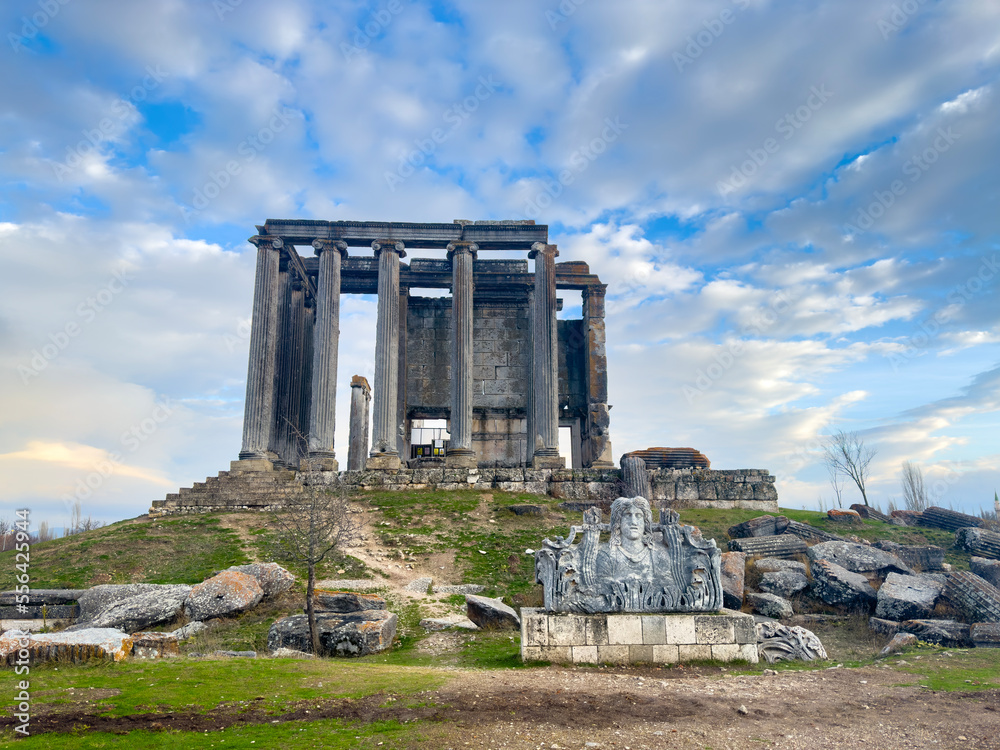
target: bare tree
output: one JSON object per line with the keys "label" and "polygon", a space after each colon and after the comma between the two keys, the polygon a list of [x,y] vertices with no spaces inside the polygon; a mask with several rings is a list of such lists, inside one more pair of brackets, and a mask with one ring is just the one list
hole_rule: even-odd
{"label": "bare tree", "polygon": [[305,564],[308,571],[306,598],[306,611],[314,654],[321,655],[322,648],[317,628],[313,601],[317,565],[337,548],[361,537],[362,521],[350,514],[348,501],[345,494],[326,491],[308,486],[302,495],[290,497],[284,506],[271,512],[271,525],[275,535],[274,542],[278,550],[286,558]]}
{"label": "bare tree", "polygon": [[43,521],[39,523],[36,535],[35,542],[44,542],[52,540],[54,537],[54,533],[51,529],[47,521]]}
{"label": "bare tree", "polygon": [[866,492],[866,485],[869,475],[871,461],[877,453],[877,449],[865,445],[863,441],[856,432],[846,432],[841,430],[831,436],[824,452],[824,460],[830,471],[849,479],[857,486],[861,493],[865,506],[869,505]]}
{"label": "bare tree", "polygon": [[830,481],[835,494],[836,503],[838,508],[843,508],[842,494],[844,487],[844,479],[838,470],[833,466],[829,464],[827,465]]}
{"label": "bare tree", "polygon": [[922,469],[911,461],[904,461],[902,465],[902,487],[905,509],[913,511],[922,511],[929,507]]}
{"label": "bare tree", "polygon": [[13,524],[8,518],[0,518],[0,551],[5,551],[8,549],[8,545],[13,548]]}

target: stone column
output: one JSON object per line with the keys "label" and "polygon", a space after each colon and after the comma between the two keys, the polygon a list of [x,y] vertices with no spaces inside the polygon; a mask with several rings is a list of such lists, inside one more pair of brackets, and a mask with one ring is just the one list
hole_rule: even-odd
{"label": "stone column", "polygon": [[605,324],[605,304],[606,284],[587,286],[582,295],[584,325],[587,338],[585,359],[588,412],[585,427],[583,454],[584,467],[614,468],[614,460],[609,432],[610,417],[608,404],[606,339]]}
{"label": "stone column", "polygon": [[275,364],[273,384],[273,407],[268,452],[277,467],[287,468],[288,440],[290,432],[288,423],[290,391],[291,339],[291,276],[287,257],[282,257],[279,265],[278,288],[277,340],[275,348]]}
{"label": "stone column", "polygon": [[378,263],[378,312],[376,338],[374,412],[372,444],[366,469],[400,469],[400,461],[397,445],[399,427],[397,410],[399,327],[399,261],[405,254],[403,243],[391,240],[373,242],[372,246]]}
{"label": "stone column", "polygon": [[303,443],[309,427],[303,424],[300,419],[303,391],[306,387],[304,375],[305,317],[305,283],[295,270],[291,274],[291,299],[290,322],[291,335],[290,348],[290,390],[287,433],[288,454],[285,461],[290,467],[299,468],[303,452]]}
{"label": "stone column", "polygon": [[267,456],[267,450],[273,411],[273,387],[277,333],[278,283],[279,255],[284,243],[278,238],[258,235],[248,240],[258,248],[255,281],[243,436],[239,462],[234,462],[233,470],[270,470],[272,465]]}
{"label": "stone column", "polygon": [[466,468],[474,468],[478,465],[472,445],[473,391],[473,264],[479,246],[473,243],[459,242],[448,245],[448,256],[452,263],[452,322],[450,440],[446,461],[447,466]]}
{"label": "stone column", "polygon": [[354,471],[365,469],[365,460],[368,452],[369,416],[369,407],[371,399],[371,389],[366,378],[357,375],[352,377],[351,386],[351,403],[349,437],[348,470]]}
{"label": "stone column", "polygon": [[528,257],[535,259],[535,278],[533,324],[533,425],[535,445],[532,461],[533,468],[564,468],[565,462],[559,453],[558,424],[558,365],[556,307],[555,258],[558,254],[556,246],[535,242]]}
{"label": "stone column", "polygon": [[[533,352],[525,352],[528,368],[526,402],[525,457],[525,466],[532,466],[536,432],[534,426],[534,371],[533,366],[534,356]],[[534,289],[530,287],[526,290],[528,330],[533,332],[534,310]]]}
{"label": "stone column", "polygon": [[341,261],[347,254],[347,244],[341,241],[317,239],[312,244],[319,259],[319,270],[317,288],[317,303],[312,366],[312,387],[310,412],[308,469],[338,471],[334,447],[337,373],[341,274]]}
{"label": "stone column", "polygon": [[407,417],[407,327],[409,292],[409,288],[400,286],[399,295],[399,349],[397,385],[397,425],[402,425],[402,429],[398,430],[397,443],[397,448],[402,464],[409,459],[409,421]]}
{"label": "stone column", "polygon": [[[304,298],[302,371],[298,422],[300,426],[299,447],[300,465],[308,459],[308,442],[311,418],[312,376],[314,353],[314,331],[316,316],[316,302],[313,296],[307,290]],[[307,462],[303,468],[308,468]]]}

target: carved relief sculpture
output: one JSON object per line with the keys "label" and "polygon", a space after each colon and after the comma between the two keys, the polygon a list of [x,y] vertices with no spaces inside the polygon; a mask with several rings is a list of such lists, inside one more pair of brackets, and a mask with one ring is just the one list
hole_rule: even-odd
{"label": "carved relief sculpture", "polygon": [[[679,524],[679,513],[665,507],[659,509],[659,523],[653,523],[649,502],[644,497],[619,498],[612,503],[610,523],[602,523],[600,508],[585,510],[583,526],[571,526],[569,537],[544,540],[542,549],[536,552],[536,581],[544,587],[544,610],[551,612],[601,613],[608,612],[714,612],[722,607],[720,564],[721,554],[714,541],[703,539],[698,528]],[[608,542],[601,544],[601,534],[607,534]],[[583,537],[578,544],[573,544],[578,534]]]}

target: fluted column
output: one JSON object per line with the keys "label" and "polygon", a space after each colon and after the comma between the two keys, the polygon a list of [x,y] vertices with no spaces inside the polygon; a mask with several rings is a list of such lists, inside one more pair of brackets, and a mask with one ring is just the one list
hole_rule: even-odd
{"label": "fluted column", "polygon": [[249,240],[258,250],[256,268],[245,411],[242,446],[239,456],[241,461],[254,461],[254,464],[244,464],[242,468],[270,469],[271,465],[267,458],[267,451],[273,412],[273,387],[277,333],[278,283],[279,255],[284,243],[277,237],[255,236]]}
{"label": "fluted column", "polygon": [[452,263],[452,323],[450,440],[446,461],[449,466],[472,468],[477,466],[476,456],[472,446],[473,388],[473,264],[478,247],[475,243],[459,242],[448,245],[448,256]]}
{"label": "fluted column", "polygon": [[282,257],[279,264],[278,287],[277,339],[275,347],[275,367],[274,371],[272,421],[268,448],[268,452],[273,458],[275,465],[282,467],[288,467],[288,461],[290,428],[288,421],[290,396],[292,332],[291,327],[291,273],[287,257]]}
{"label": "fluted column", "polygon": [[300,420],[302,395],[306,386],[304,378],[305,314],[305,283],[298,273],[293,271],[291,275],[291,298],[290,321],[291,338],[290,345],[290,393],[288,407],[287,430],[287,439],[288,453],[285,460],[288,465],[294,468],[299,468],[302,455],[302,442],[309,428]]}
{"label": "fluted column", "polygon": [[338,359],[341,270],[342,257],[347,256],[347,244],[341,241],[317,239],[312,244],[319,259],[319,270],[317,287],[316,318],[314,330],[309,436],[309,452],[308,467],[313,470],[325,470],[336,471],[339,467],[335,457],[336,388]]}
{"label": "fluted column", "polygon": [[354,471],[364,469],[368,450],[369,422],[369,409],[371,398],[371,391],[367,379],[362,376],[354,375],[351,382],[351,406],[349,432],[348,470]]}
{"label": "fluted column", "polygon": [[584,325],[587,337],[586,350],[586,380],[588,411],[585,427],[586,434],[583,449],[584,467],[610,468],[614,466],[609,430],[610,419],[608,406],[606,341],[605,322],[605,303],[606,285],[597,284],[588,287],[583,291],[582,298]]}
{"label": "fluted column", "polygon": [[405,254],[403,243],[391,240],[373,242],[372,246],[378,263],[378,312],[376,336],[373,433],[371,452],[365,467],[372,469],[398,469],[400,465],[397,443],[398,426],[397,410],[399,328],[399,261]]}
{"label": "fluted column", "polygon": [[558,375],[556,305],[555,261],[558,251],[554,245],[535,243],[528,257],[535,259],[535,278],[533,324],[533,406],[534,410],[533,429],[536,435],[532,437],[536,442],[532,462],[535,468],[560,468],[566,465],[559,453],[558,422]]}

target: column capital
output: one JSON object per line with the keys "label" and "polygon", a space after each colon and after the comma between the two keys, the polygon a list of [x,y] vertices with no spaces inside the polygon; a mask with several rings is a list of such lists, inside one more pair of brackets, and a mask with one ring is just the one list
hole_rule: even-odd
{"label": "column capital", "polygon": [[404,242],[387,239],[385,240],[377,240],[372,242],[372,248],[377,259],[383,250],[387,250],[398,254],[400,258],[406,257]]}
{"label": "column capital", "polygon": [[450,261],[454,255],[458,253],[469,253],[474,259],[478,257],[479,245],[473,242],[463,241],[457,241],[447,245],[447,257]]}
{"label": "column capital", "polygon": [[560,256],[556,245],[552,245],[539,242],[535,242],[532,246],[528,255],[529,259],[533,259],[542,254],[549,254],[550,252],[553,258]]}
{"label": "column capital", "polygon": [[608,284],[593,284],[585,287],[582,291],[582,298],[593,297],[604,297],[606,294]]}
{"label": "column capital", "polygon": [[352,376],[351,385],[352,388],[361,388],[366,395],[370,395],[371,389],[367,379],[363,376],[356,375]]}
{"label": "column capital", "polygon": [[324,251],[331,250],[337,250],[344,258],[348,257],[348,247],[347,243],[341,240],[334,240],[318,238],[313,240],[311,244],[315,251],[315,256],[320,256]]}
{"label": "column capital", "polygon": [[269,247],[275,250],[280,250],[284,247],[284,243],[282,239],[278,237],[263,235],[256,235],[248,239],[248,242],[258,247],[259,249]]}

